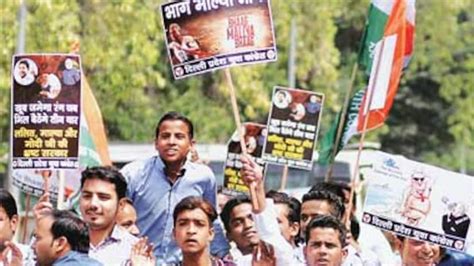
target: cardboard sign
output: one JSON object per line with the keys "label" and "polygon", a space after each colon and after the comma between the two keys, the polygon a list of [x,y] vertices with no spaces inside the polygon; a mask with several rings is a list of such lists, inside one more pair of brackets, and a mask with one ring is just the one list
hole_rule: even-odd
{"label": "cardboard sign", "polygon": [[473,195],[474,181],[473,177],[452,172],[425,164],[409,160],[401,156],[396,156],[385,153],[379,152],[373,165],[373,175],[368,187],[362,220],[363,222],[394,233],[408,237],[430,242],[443,247],[460,251],[464,251],[468,239],[472,239],[474,235],[471,223],[474,212],[474,200]]}
{"label": "cardboard sign", "polygon": [[13,57],[12,68],[12,115],[11,119],[12,169],[77,169],[79,165],[79,140],[81,105],[81,68],[79,56],[70,54],[33,54],[31,55],[17,55]]}
{"label": "cardboard sign", "polygon": [[[226,195],[235,195],[244,193],[248,193],[248,187],[243,182],[241,178],[240,171],[242,167],[240,160],[240,156],[242,153],[240,142],[239,132],[236,131],[228,143],[228,150],[226,162],[224,169],[224,185],[223,190]],[[247,153],[253,157],[257,163],[265,169],[265,163],[261,157],[263,147],[266,137],[266,129],[265,125],[250,123],[244,123],[245,132],[244,137],[246,145]]]}
{"label": "cardboard sign", "polygon": [[280,87],[275,87],[273,91],[272,105],[267,124],[268,133],[268,137],[265,143],[263,157],[266,162],[270,163],[286,165],[292,167],[310,170],[312,169],[313,152],[316,142],[318,133],[324,98],[323,94],[302,90],[292,89]]}
{"label": "cardboard sign", "polygon": [[199,74],[226,67],[272,61],[277,61],[277,53],[275,41],[269,0],[194,0],[169,3],[162,5],[161,9],[167,48],[174,78],[179,79],[194,75]]}

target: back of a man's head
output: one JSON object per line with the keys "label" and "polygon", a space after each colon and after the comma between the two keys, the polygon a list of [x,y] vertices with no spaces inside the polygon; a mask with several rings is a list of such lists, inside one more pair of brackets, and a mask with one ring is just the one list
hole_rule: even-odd
{"label": "back of a man's head", "polygon": [[53,240],[61,237],[65,237],[72,250],[82,253],[88,253],[89,249],[89,233],[87,224],[82,220],[70,211],[62,210],[55,210],[50,214],[53,219],[53,223],[51,227],[51,233],[53,236]]}
{"label": "back of a man's head", "polygon": [[343,202],[341,198],[335,194],[331,192],[323,190],[318,190],[314,191],[311,191],[303,195],[302,204],[303,204],[308,201],[315,200],[328,202],[327,203],[331,206],[330,211],[331,215],[332,215],[338,219],[342,219],[345,210]]}
{"label": "back of a man's head", "polygon": [[119,171],[119,170],[112,166],[96,166],[98,167],[93,167],[85,169],[82,173],[81,182],[81,188],[83,188],[86,180],[97,179],[111,183],[115,185],[115,189],[117,196],[119,200],[126,196],[127,184],[125,179],[123,175]]}

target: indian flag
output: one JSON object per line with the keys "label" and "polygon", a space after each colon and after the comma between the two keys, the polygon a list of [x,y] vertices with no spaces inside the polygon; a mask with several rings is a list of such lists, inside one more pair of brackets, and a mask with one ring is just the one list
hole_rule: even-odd
{"label": "indian flag", "polygon": [[[347,108],[342,133],[338,141],[336,139],[342,112],[340,112],[331,127],[322,140],[320,149],[318,162],[323,165],[329,164],[334,160],[331,155],[334,149],[338,152],[348,143],[351,137],[362,132],[364,125],[364,118],[369,112],[369,117],[366,130],[374,129],[383,124],[392,105],[398,86],[402,70],[407,67],[413,52],[415,28],[415,0],[373,0],[370,5],[368,18],[362,39],[359,54],[359,64],[366,68],[366,73],[370,75],[369,86],[365,89],[357,91],[353,96]],[[367,99],[371,99],[370,111]],[[379,67],[373,69],[374,65]],[[338,142],[338,147],[334,147]]]}
{"label": "indian flag", "polygon": [[406,25],[408,24],[406,19],[407,15],[407,4],[405,0],[399,0],[393,2],[390,15],[387,22],[381,39],[375,43],[373,58],[370,69],[370,76],[367,90],[364,96],[362,107],[359,111],[359,121],[357,129],[360,134],[363,131],[374,129],[382,125],[387,118],[395,97],[401,77],[402,71],[406,61],[406,40],[407,34]]}
{"label": "indian flag", "polygon": [[365,66],[367,75],[370,75],[374,58],[376,45],[383,37],[390,16],[395,6],[400,2],[406,2],[406,11],[404,16],[406,21],[405,34],[404,63],[403,68],[407,67],[413,53],[415,29],[415,0],[397,0],[393,1],[389,0],[372,0],[371,4],[369,8],[368,17],[361,44],[361,47],[359,55],[359,64]]}
{"label": "indian flag", "polygon": [[109,155],[107,138],[100,109],[89,85],[84,76],[83,77],[83,112],[81,116],[81,124],[80,149],[80,163],[82,167],[102,165],[111,165],[111,161]]}

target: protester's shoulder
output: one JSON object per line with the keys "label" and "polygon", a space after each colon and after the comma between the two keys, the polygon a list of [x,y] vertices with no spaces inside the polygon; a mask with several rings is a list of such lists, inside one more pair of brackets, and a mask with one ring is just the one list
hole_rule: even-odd
{"label": "protester's shoulder", "polygon": [[145,170],[150,167],[150,166],[155,159],[155,156],[146,159],[133,161],[127,164],[121,168],[120,172],[128,179],[133,178],[137,176],[146,172]]}
{"label": "protester's shoulder", "polygon": [[122,227],[118,225],[115,225],[114,232],[115,230],[116,235],[124,244],[128,245],[132,245],[136,243],[139,239],[135,236],[131,234],[125,229]]}
{"label": "protester's shoulder", "polygon": [[199,163],[190,162],[189,164],[189,168],[192,169],[193,172],[199,174],[199,176],[210,179],[214,180],[215,178],[214,174],[210,167],[205,164]]}
{"label": "protester's shoulder", "polygon": [[440,266],[457,265],[463,266],[466,265],[474,265],[474,257],[470,256],[469,254],[458,252],[452,251],[448,251],[444,256],[439,264]]}

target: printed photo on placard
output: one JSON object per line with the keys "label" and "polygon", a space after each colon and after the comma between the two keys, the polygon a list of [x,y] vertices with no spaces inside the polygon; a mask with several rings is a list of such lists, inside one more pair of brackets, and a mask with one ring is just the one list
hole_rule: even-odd
{"label": "printed photo on placard", "polygon": [[81,107],[81,69],[79,56],[70,54],[31,54],[29,55],[17,55],[13,57],[12,68],[12,102],[11,107],[12,113],[11,121],[12,169],[75,169],[79,167],[78,151]]}
{"label": "printed photo on placard", "polygon": [[324,98],[324,94],[304,90],[292,89],[281,87],[275,87],[273,91],[272,105],[267,124],[268,137],[266,140],[262,157],[268,163],[280,164],[308,170],[312,169],[313,152],[315,147],[318,133]]}
{"label": "printed photo on placard", "polygon": [[[242,152],[240,144],[240,136],[238,131],[236,130],[228,143],[228,150],[226,162],[224,166],[224,181],[223,192],[228,195],[235,195],[244,193],[248,193],[248,189],[243,182],[240,175],[240,170],[242,166],[240,159]],[[265,169],[266,165],[261,156],[266,136],[266,129],[265,125],[253,123],[243,123],[244,131],[244,137],[247,153],[255,159],[256,163],[263,167]]]}
{"label": "printed photo on placard", "polygon": [[272,18],[269,0],[247,0],[243,1],[231,0],[213,1],[203,0],[186,1],[163,4],[161,8],[166,43],[173,74],[175,79],[179,79],[225,67],[273,61],[277,60],[276,44],[273,29]]}

